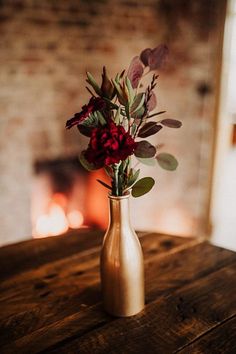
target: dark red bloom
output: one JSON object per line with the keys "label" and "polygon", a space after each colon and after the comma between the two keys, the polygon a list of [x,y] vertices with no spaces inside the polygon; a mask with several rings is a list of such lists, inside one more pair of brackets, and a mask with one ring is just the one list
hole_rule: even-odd
{"label": "dark red bloom", "polygon": [[136,144],[134,140],[130,134],[126,132],[123,126],[117,126],[113,121],[109,121],[109,123],[105,126],[98,127],[93,129],[91,137],[88,148],[85,153],[85,156],[89,163],[91,163],[98,167],[102,167],[117,163],[122,160],[124,160],[129,156],[133,154]]}
{"label": "dark red bloom", "polygon": [[77,125],[81,123],[92,113],[99,110],[103,110],[105,108],[106,104],[106,102],[101,98],[96,97],[92,97],[87,105],[85,105],[82,107],[82,111],[78,113],[75,113],[74,117],[70,119],[66,122],[66,128],[69,129],[75,125]]}

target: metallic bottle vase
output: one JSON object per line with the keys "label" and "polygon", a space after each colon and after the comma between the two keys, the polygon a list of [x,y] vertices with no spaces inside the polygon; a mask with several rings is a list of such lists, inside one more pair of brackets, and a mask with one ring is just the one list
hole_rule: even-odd
{"label": "metallic bottle vase", "polygon": [[115,316],[125,317],[134,315],[140,312],[144,307],[144,270],[142,250],[137,236],[130,223],[129,210],[129,195],[119,197],[109,196],[110,210],[110,221],[109,226],[104,238],[101,254],[100,264],[102,288],[104,307],[107,312]]}

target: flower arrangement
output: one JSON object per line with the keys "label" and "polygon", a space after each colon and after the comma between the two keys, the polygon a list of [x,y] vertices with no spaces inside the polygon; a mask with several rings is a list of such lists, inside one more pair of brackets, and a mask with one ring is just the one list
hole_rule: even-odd
{"label": "flower arrangement", "polygon": [[[153,119],[165,113],[165,111],[159,111],[152,113],[158,105],[154,90],[157,84],[158,76],[155,72],[162,66],[168,54],[168,48],[164,45],[160,45],[153,49],[148,48],[142,51],[140,55],[133,58],[128,69],[118,73],[114,79],[109,78],[105,67],[103,67],[101,86],[97,83],[91,73],[87,72],[87,82],[90,87],[86,87],[91,95],[89,103],[83,106],[81,112],[75,114],[73,118],[69,119],[66,124],[66,128],[77,126],[79,132],[90,139],[87,149],[81,152],[80,161],[84,168],[91,171],[97,169],[104,168],[111,180],[110,185],[101,180],[97,181],[110,190],[111,194],[115,196],[121,196],[127,194],[130,190],[133,197],[139,197],[150,191],[156,181],[150,177],[139,178],[140,170],[132,166],[131,155],[135,156],[138,163],[154,166],[158,163],[160,167],[173,172],[177,167],[178,163],[174,156],[163,152],[158,152],[159,147],[152,144],[145,139],[159,132],[163,127],[180,128],[183,123],[174,119],[162,119],[157,121]],[[146,88],[142,82],[143,77],[151,73],[154,72]]]}

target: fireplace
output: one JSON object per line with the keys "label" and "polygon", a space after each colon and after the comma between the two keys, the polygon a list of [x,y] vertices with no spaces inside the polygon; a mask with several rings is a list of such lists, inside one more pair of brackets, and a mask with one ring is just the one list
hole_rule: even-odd
{"label": "fireplace", "polygon": [[80,164],[77,156],[68,158],[50,160],[36,161],[34,165],[34,176],[32,185],[31,200],[31,211],[32,233],[34,238],[60,235],[71,229],[76,229],[90,227],[105,229],[107,225],[107,201],[103,194],[107,192],[101,189],[101,186],[97,186],[97,178],[106,178],[101,170],[94,173],[90,173],[84,170]]}

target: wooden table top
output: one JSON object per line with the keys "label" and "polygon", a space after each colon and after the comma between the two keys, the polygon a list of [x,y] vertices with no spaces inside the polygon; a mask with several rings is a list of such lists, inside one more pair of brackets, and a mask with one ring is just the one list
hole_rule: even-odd
{"label": "wooden table top", "polygon": [[146,283],[146,308],[139,314],[129,318],[114,318],[104,312],[101,303],[99,276],[99,255],[103,233],[96,231],[83,230],[62,236],[25,242],[0,249],[0,353],[31,353],[89,353],[119,353],[126,354],[159,353],[163,354],[174,353],[236,353],[236,253],[209,244],[200,240],[153,234],[142,234],[140,238],[144,252]]}

